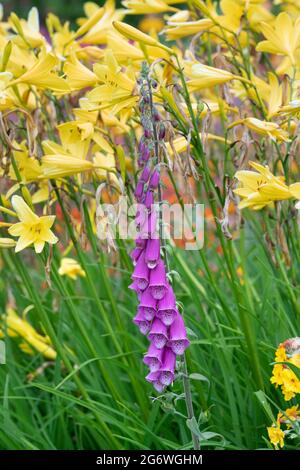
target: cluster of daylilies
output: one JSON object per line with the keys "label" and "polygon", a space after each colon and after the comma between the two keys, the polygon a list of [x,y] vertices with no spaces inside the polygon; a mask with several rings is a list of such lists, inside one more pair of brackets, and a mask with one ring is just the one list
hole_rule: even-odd
{"label": "cluster of daylilies", "polygon": [[[13,13],[0,21],[0,139],[1,177],[0,210],[1,248],[19,252],[33,246],[37,255],[57,244],[63,254],[59,274],[73,280],[86,274],[80,264],[70,256],[75,240],[67,241],[56,226],[57,206],[63,203],[70,214],[74,200],[80,208],[84,200],[91,220],[92,230],[96,233],[97,194],[104,200],[116,202],[121,195],[132,197],[141,189],[135,181],[149,182],[141,174],[140,153],[143,140],[153,138],[152,146],[157,144],[157,137],[147,136],[139,92],[139,78],[143,64],[147,63],[152,89],[152,99],[163,127],[158,166],[160,174],[172,176],[172,189],[181,203],[184,195],[195,200],[191,178],[202,188],[202,202],[210,204],[213,218],[221,235],[229,238],[228,205],[237,218],[240,209],[266,210],[277,216],[282,206],[289,215],[299,208],[300,192],[299,155],[300,77],[300,1],[230,0],[191,0],[187,3],[176,0],[124,0],[120,9],[116,8],[114,0],[107,0],[102,7],[88,1],[75,29],[50,12],[43,20],[35,7],[24,20]],[[7,334],[26,338],[26,352],[38,351],[53,360],[56,354],[47,337],[40,336],[10,308],[6,314]],[[171,349],[170,333],[165,333],[167,353],[172,356],[168,378],[156,369],[150,378],[159,391],[173,381],[176,350]],[[290,389],[291,370],[276,364],[272,381],[281,386],[286,399],[299,392]],[[269,428],[270,439],[276,445],[283,443],[279,422],[298,418],[298,411],[292,408],[281,415],[276,426]],[[277,361],[288,361],[284,344],[279,348]],[[144,197],[150,205],[159,177]],[[80,238],[82,224],[72,220],[75,235]],[[176,318],[180,318],[172,291],[172,311]],[[132,15],[142,15],[138,26],[131,26]],[[184,182],[182,192],[176,185],[176,177]],[[188,342],[182,324],[180,341]],[[165,332],[170,323],[156,321]],[[160,256],[159,243],[156,248],[156,263]],[[154,296],[155,304],[162,298]]]}
{"label": "cluster of daylilies", "polygon": [[[276,387],[280,387],[286,401],[288,401],[300,394],[300,384],[299,375],[297,375],[297,370],[300,365],[300,339],[298,338],[287,339],[284,343],[280,344],[276,352],[275,359],[276,362],[274,366],[271,381]],[[300,419],[300,411],[298,408],[298,403],[285,410],[278,413],[277,420],[272,426],[268,427],[268,432],[270,440],[275,447],[276,448],[284,446],[284,437],[294,438],[297,436],[297,431],[299,427]],[[282,430],[280,425],[284,425],[286,429]],[[290,368],[294,365],[294,369]]]}

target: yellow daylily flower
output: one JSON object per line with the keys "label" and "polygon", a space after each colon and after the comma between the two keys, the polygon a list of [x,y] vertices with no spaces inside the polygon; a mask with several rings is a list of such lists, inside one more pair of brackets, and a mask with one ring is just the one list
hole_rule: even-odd
{"label": "yellow daylily flower", "polygon": [[254,210],[259,210],[268,205],[274,201],[289,199],[293,196],[288,186],[284,182],[284,178],[274,176],[268,168],[255,162],[250,162],[250,166],[257,171],[241,170],[236,172],[235,177],[239,180],[240,186],[234,190],[234,193],[241,197],[242,201],[240,202],[239,207],[241,209],[248,207]]}
{"label": "yellow daylily flower", "polygon": [[[6,314],[3,319],[6,325],[6,330],[9,336],[14,337],[19,337],[24,339],[26,344],[28,348],[24,348],[20,346],[23,351],[33,355],[33,349],[39,352],[46,358],[51,360],[55,360],[57,355],[55,350],[54,350],[49,338],[38,333],[32,326],[28,321],[20,317],[13,309],[9,307]],[[0,329],[0,333],[4,334]]]}
{"label": "yellow daylily flower", "polygon": [[266,121],[260,120],[256,118],[252,117],[248,117],[234,122],[227,128],[230,129],[237,125],[242,124],[258,134],[268,136],[273,140],[276,140],[280,142],[284,141],[284,142],[288,141],[288,133],[280,127],[277,123]]}
{"label": "yellow daylily flower", "polygon": [[113,24],[114,28],[122,35],[130,39],[138,42],[145,45],[156,47],[160,48],[172,54],[173,54],[173,50],[162,44],[158,41],[150,36],[140,31],[136,28],[132,26],[122,22],[118,21],[114,21]]}
{"label": "yellow daylily flower", "polygon": [[142,14],[161,13],[171,11],[175,11],[179,10],[173,7],[172,7],[162,0],[126,0],[122,2],[123,6],[127,8],[125,14]]}
{"label": "yellow daylily flower", "polygon": [[197,34],[203,31],[206,31],[211,28],[214,24],[212,20],[204,18],[199,20],[195,21],[180,22],[168,21],[167,26],[162,32],[166,34],[167,40],[176,40],[188,36],[192,35]]}
{"label": "yellow daylily flower", "polygon": [[58,64],[58,60],[53,54],[49,53],[42,57],[37,60],[33,67],[28,70],[22,75],[18,78],[10,82],[10,86],[12,86],[21,83],[25,83],[29,85],[33,85],[41,89],[49,89],[56,93],[62,94],[71,91],[66,81],[62,78],[57,75],[53,70]]}
{"label": "yellow daylily flower", "polygon": [[85,272],[77,261],[71,258],[65,257],[61,259],[60,269],[59,267],[58,273],[62,276],[67,276],[72,279],[76,280],[78,276],[85,277],[86,273]]}
{"label": "yellow daylily flower", "polygon": [[13,236],[19,237],[15,250],[17,252],[22,250],[33,244],[35,249],[36,253],[41,253],[46,242],[50,244],[54,244],[58,242],[58,238],[53,233],[50,229],[54,222],[56,216],[44,216],[40,217],[35,214],[20,196],[15,196],[12,197],[11,203],[20,221],[20,222],[13,224],[8,230],[9,234]]}
{"label": "yellow daylily flower", "polygon": [[288,56],[293,64],[295,63],[295,53],[300,45],[300,17],[294,23],[292,19],[286,12],[281,12],[275,19],[274,26],[267,23],[262,23],[260,27],[261,31],[266,38],[267,39],[257,44],[256,50],[266,52]]}
{"label": "yellow daylily flower", "polygon": [[80,173],[93,170],[94,166],[92,162],[75,157],[64,154],[56,154],[54,155],[43,155],[42,160],[43,175],[39,178],[44,179],[49,179],[62,178],[67,176],[71,176]]}
{"label": "yellow daylily flower", "polygon": [[65,62],[64,67],[64,72],[67,77],[67,82],[72,90],[80,90],[83,88],[93,86],[97,83],[97,76],[89,69],[81,63],[78,59],[75,54],[72,54],[69,59],[69,60]]}
{"label": "yellow daylily flower", "polygon": [[[107,36],[108,32],[112,30],[112,23],[123,19],[125,12],[124,10],[115,9],[115,0],[107,0],[103,7],[103,14],[101,18],[92,26],[80,40],[80,44],[87,44],[91,45],[106,44],[107,42]],[[93,16],[99,7],[98,5],[92,2],[87,2],[84,6],[85,13],[89,18]],[[82,20],[79,21],[82,23]]]}
{"label": "yellow daylily flower", "polygon": [[193,91],[201,90],[206,88],[210,88],[216,85],[220,85],[237,78],[240,79],[240,78],[229,72],[225,70],[220,69],[195,62],[191,62],[185,61],[183,65],[185,73],[189,80],[187,83],[188,87]]}
{"label": "yellow daylily flower", "polygon": [[132,108],[138,99],[138,96],[134,96],[134,90],[136,86],[135,75],[134,70],[128,68],[125,70],[119,65],[112,51],[107,50],[105,56],[104,64],[94,64],[94,73],[97,75],[100,85],[95,87],[94,89],[87,93],[86,98],[92,103],[99,104],[100,109],[114,108],[114,113],[118,113],[123,108]]}
{"label": "yellow daylily flower", "polygon": [[280,426],[274,424],[270,427],[267,428],[268,434],[270,441],[274,446],[277,450],[278,446],[282,448],[284,445],[284,433],[280,428]]}
{"label": "yellow daylily flower", "polygon": [[25,46],[29,46],[33,48],[37,48],[45,45],[46,41],[44,36],[40,32],[39,17],[39,13],[37,8],[33,7],[29,12],[27,20],[21,19],[14,13],[11,14],[8,20],[12,28],[17,34],[12,40],[23,47]]}

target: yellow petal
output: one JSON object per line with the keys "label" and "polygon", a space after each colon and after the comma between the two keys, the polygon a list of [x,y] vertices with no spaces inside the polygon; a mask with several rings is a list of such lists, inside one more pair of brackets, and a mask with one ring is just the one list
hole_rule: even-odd
{"label": "yellow petal", "polygon": [[12,205],[20,221],[28,223],[34,223],[38,220],[38,216],[34,214],[30,208],[20,196],[14,195],[11,200]]}

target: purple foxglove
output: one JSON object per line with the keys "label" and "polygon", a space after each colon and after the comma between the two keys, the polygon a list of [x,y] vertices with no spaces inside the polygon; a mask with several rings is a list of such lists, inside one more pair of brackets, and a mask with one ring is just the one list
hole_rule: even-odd
{"label": "purple foxglove", "polygon": [[164,351],[164,349],[157,349],[154,344],[150,343],[150,345],[148,351],[144,357],[143,362],[149,367],[150,371],[150,372],[154,372],[160,369],[162,365],[162,359]]}
{"label": "purple foxglove", "polygon": [[142,197],[144,192],[144,183],[142,181],[138,181],[135,191],[135,196],[138,201],[141,200]]}
{"label": "purple foxglove", "polygon": [[147,183],[148,182],[151,171],[149,166],[146,165],[143,170],[140,176],[140,181],[145,182],[143,183]]}
{"label": "purple foxglove", "polygon": [[160,173],[156,168],[152,174],[150,178],[149,185],[149,189],[153,189],[151,190],[157,189],[159,184],[160,178]]}
{"label": "purple foxglove", "polygon": [[165,386],[159,381],[160,373],[159,371],[156,372],[151,372],[146,376],[146,380],[152,384],[156,391],[161,392],[164,390]]}
{"label": "purple foxglove", "polygon": [[146,320],[144,315],[140,308],[138,308],[138,311],[133,320],[135,324],[139,327],[140,332],[144,335],[147,335],[150,330],[151,324],[150,322]]}
{"label": "purple foxglove", "polygon": [[174,378],[174,374],[176,362],[176,355],[171,349],[167,347],[168,348],[164,348],[163,361],[162,367],[160,369],[161,374],[160,375],[159,380],[163,385],[167,386],[171,384],[173,382]]}
{"label": "purple foxglove", "polygon": [[151,295],[148,289],[147,289],[141,294],[140,303],[140,308],[142,308],[145,318],[150,321],[153,319],[156,314],[156,302]]}
{"label": "purple foxglove", "polygon": [[137,247],[135,247],[130,254],[130,257],[134,263],[136,263],[138,259],[142,252],[142,249]]}
{"label": "purple foxglove", "polygon": [[149,190],[148,189],[145,195],[144,201],[143,201],[145,206],[147,209],[151,209],[151,208],[154,203],[154,198],[153,191]]}
{"label": "purple foxglove", "polygon": [[138,204],[138,205],[135,217],[135,223],[137,227],[138,228],[143,226],[148,220],[148,211],[144,204]]}
{"label": "purple foxglove", "polygon": [[187,347],[189,346],[189,341],[186,336],[186,331],[183,319],[181,315],[178,312],[176,316],[170,327],[169,334],[169,338],[168,345],[176,355],[182,355]]}
{"label": "purple foxglove", "polygon": [[158,233],[156,227],[157,222],[157,218],[156,211],[154,210],[149,213],[149,214],[144,224],[141,226],[139,236],[140,234],[140,237],[145,239],[152,238],[158,238]]}
{"label": "purple foxglove", "polygon": [[130,289],[136,292],[138,296],[139,299],[140,297],[142,292],[140,288],[138,287],[138,283],[136,280],[132,282],[128,287]]}
{"label": "purple foxglove", "polygon": [[154,269],[157,265],[160,258],[160,242],[159,238],[153,238],[155,239],[150,238],[147,242],[145,253],[145,260],[147,265],[149,269]]}
{"label": "purple foxglove", "polygon": [[143,251],[142,253],[139,257],[135,266],[134,271],[132,275],[132,279],[137,282],[137,286],[141,291],[145,290],[149,283],[149,269],[145,261],[145,256]]}
{"label": "purple foxglove", "polygon": [[148,338],[154,344],[157,349],[162,349],[166,344],[168,340],[168,333],[167,328],[159,319],[155,318],[152,324],[151,329],[149,333]]}
{"label": "purple foxglove", "polygon": [[166,326],[170,326],[173,322],[177,314],[176,305],[176,300],[174,292],[171,286],[171,285],[168,284],[167,290],[164,296],[161,300],[158,301],[157,310],[157,316]]}
{"label": "purple foxglove", "polygon": [[166,276],[165,266],[163,261],[161,258],[155,268],[150,270],[150,278],[149,287],[152,297],[157,300],[161,300],[167,292],[168,284]]}
{"label": "purple foxglove", "polygon": [[146,247],[146,243],[147,243],[146,239],[139,237],[138,236],[135,240],[135,244],[137,248],[144,249]]}

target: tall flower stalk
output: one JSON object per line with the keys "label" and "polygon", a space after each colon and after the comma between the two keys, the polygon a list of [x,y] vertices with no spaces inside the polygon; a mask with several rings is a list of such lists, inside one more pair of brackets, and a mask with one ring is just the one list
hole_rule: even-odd
{"label": "tall flower stalk", "polygon": [[[168,273],[168,266],[167,253],[163,242],[162,215],[161,211],[162,195],[160,180],[161,163],[160,158],[160,147],[165,138],[165,126],[153,101],[153,90],[157,86],[156,81],[151,78],[148,65],[143,63],[141,74],[138,81],[140,96],[139,105],[143,134],[140,140],[138,157],[139,175],[135,191],[135,196],[138,206],[135,220],[138,233],[131,256],[135,265],[132,277],[133,282],[130,287],[137,292],[139,303],[134,320],[142,334],[147,335],[150,344],[143,361],[150,368],[146,378],[159,393],[174,382],[176,369],[176,359],[181,358],[183,365],[184,386],[188,415],[189,419],[194,419],[194,414],[191,393],[186,364],[185,350],[189,345],[183,318],[177,308],[176,297]],[[199,438],[192,432],[193,443],[195,450],[200,448]]]}

